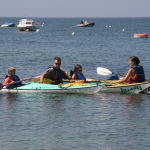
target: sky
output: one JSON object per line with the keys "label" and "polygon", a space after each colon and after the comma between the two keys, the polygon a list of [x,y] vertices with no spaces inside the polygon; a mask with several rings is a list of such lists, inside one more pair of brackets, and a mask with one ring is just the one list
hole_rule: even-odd
{"label": "sky", "polygon": [[25,17],[23,16],[30,17],[80,17],[94,17],[98,18],[105,17],[150,17],[150,0],[0,0],[0,17]]}

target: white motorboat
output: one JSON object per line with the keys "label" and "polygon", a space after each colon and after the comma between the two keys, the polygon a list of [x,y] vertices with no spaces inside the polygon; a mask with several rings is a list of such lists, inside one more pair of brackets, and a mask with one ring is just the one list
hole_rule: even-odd
{"label": "white motorboat", "polygon": [[15,24],[14,23],[6,22],[2,25],[0,26],[3,27],[15,27]]}
{"label": "white motorboat", "polygon": [[92,27],[96,24],[92,21],[93,22],[82,21],[78,24],[76,25],[79,27]]}
{"label": "white motorboat", "polygon": [[39,28],[32,19],[21,19],[20,21],[19,19],[19,24],[16,26],[18,27],[20,31],[36,31],[38,28],[39,30]]}

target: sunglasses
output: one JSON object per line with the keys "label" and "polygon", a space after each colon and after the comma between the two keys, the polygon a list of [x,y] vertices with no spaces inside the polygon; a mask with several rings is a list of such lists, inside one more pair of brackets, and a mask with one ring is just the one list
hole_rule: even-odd
{"label": "sunglasses", "polygon": [[56,65],[60,65],[62,63],[55,63]]}
{"label": "sunglasses", "polygon": [[81,72],[83,71],[81,70],[77,70]]}

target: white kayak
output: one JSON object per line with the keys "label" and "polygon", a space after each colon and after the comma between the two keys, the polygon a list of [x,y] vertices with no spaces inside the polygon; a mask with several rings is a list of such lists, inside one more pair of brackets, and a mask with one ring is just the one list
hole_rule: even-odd
{"label": "white kayak", "polygon": [[109,93],[118,93],[123,94],[134,93],[138,93],[145,92],[148,88],[149,86],[150,88],[150,83],[148,82],[137,83],[131,84],[122,84],[118,83],[120,84],[116,83],[118,84],[107,85],[108,81],[109,80],[104,81],[104,80],[100,83],[103,83],[105,85],[100,91],[100,92]]}
{"label": "white kayak", "polygon": [[14,89],[8,89],[4,86],[0,91],[0,92],[4,92],[19,93],[23,93],[27,92],[30,93],[34,92],[47,93],[62,93],[60,94],[64,93],[67,94],[65,93],[80,94],[93,94],[99,92],[103,86],[104,85],[100,85],[91,83],[70,83],[64,84],[61,86],[50,84],[44,84],[38,83],[30,82],[22,86],[13,88]]}

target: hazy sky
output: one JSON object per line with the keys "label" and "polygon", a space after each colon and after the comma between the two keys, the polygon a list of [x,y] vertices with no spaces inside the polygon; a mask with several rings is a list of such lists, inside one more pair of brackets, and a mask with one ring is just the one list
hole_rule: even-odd
{"label": "hazy sky", "polygon": [[26,17],[150,17],[150,0],[0,0],[0,17],[22,17],[26,14]]}

